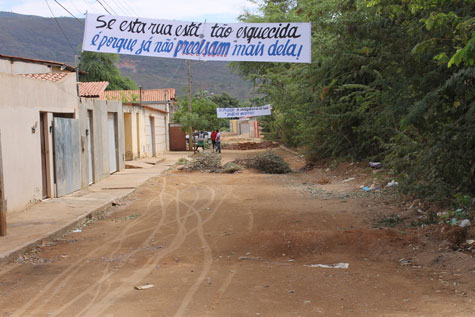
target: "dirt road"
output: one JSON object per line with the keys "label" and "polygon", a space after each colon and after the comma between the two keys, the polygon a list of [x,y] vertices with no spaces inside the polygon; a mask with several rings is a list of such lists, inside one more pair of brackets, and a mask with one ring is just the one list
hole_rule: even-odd
{"label": "dirt road", "polygon": [[[469,289],[463,292],[450,282],[451,271],[441,271],[400,262],[417,243],[415,236],[405,231],[373,228],[368,220],[370,211],[360,198],[315,198],[301,190],[301,175],[264,175],[250,170],[240,174],[220,175],[203,173],[172,172],[148,182],[104,217],[59,240],[48,242],[16,263],[2,266],[0,270],[0,315],[5,316],[324,316],[332,315],[355,316],[475,316],[474,291]],[[311,267],[317,264],[331,265],[348,262],[349,268],[333,268]],[[384,208],[383,202],[372,204],[371,209]],[[138,290],[134,287],[146,285],[151,288]]]}

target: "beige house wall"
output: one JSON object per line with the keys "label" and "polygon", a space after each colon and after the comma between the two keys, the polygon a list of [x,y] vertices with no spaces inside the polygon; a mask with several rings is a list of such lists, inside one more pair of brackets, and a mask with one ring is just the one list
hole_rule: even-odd
{"label": "beige house wall", "polygon": [[[130,160],[140,158],[153,157],[157,157],[165,153],[168,149],[168,113],[156,109],[151,106],[142,106],[139,104],[124,104],[123,109],[124,113],[125,153],[126,160]],[[152,137],[151,118],[153,118],[153,128],[155,152],[153,154]]]}
{"label": "beige house wall", "polygon": [[[78,108],[78,98],[76,94],[76,78],[73,72],[59,82],[40,80],[0,72],[0,123],[5,191],[5,196],[8,206],[8,212],[13,212],[21,210],[42,199],[42,176],[41,153],[40,124],[40,112],[46,113],[46,121],[45,132],[47,136],[47,152],[48,178],[53,181],[53,171],[52,134],[50,129],[53,118],[53,113],[64,113],[77,114]],[[51,181],[48,185],[48,193],[49,197],[54,197],[54,189]]]}
{"label": "beige house wall", "polygon": [[[165,153],[168,149],[168,114],[154,109],[153,108],[145,107],[145,153],[146,157],[150,157],[154,156],[157,157]],[[151,134],[152,130],[154,134],[154,141],[155,153],[152,152],[153,149],[151,140],[152,140]],[[153,120],[154,125],[153,130],[150,125]],[[151,122],[150,118],[154,118]]]}
{"label": "beige house wall", "polygon": [[[145,142],[144,119],[144,108],[136,104],[123,104],[124,120],[125,144],[125,160],[131,160],[146,156],[144,156],[145,150]],[[126,116],[128,119],[126,120]]]}
{"label": "beige house wall", "polygon": [[29,63],[20,61],[16,61],[12,63],[10,60],[0,59],[0,73],[7,73],[12,75],[23,74],[29,74],[44,73],[57,72],[61,71],[59,67],[43,65],[41,64]]}

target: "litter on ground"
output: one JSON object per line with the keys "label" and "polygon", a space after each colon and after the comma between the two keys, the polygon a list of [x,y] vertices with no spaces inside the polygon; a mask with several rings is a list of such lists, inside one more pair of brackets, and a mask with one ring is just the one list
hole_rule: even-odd
{"label": "litter on ground", "polygon": [[338,263],[334,264],[328,264],[330,265],[322,264],[317,264],[303,265],[307,267],[318,268],[325,268],[342,269],[348,269],[349,267],[349,263]]}

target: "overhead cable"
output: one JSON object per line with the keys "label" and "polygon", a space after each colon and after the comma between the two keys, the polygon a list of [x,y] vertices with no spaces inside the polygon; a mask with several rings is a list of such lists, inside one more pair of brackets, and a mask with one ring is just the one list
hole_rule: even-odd
{"label": "overhead cable", "polygon": [[84,22],[80,20],[75,16],[66,8],[58,1],[57,0],[53,0],[66,11],[78,22],[82,25],[84,25]]}
{"label": "overhead cable", "polygon": [[55,16],[47,0],[44,0],[46,4],[47,5],[50,12],[61,31],[67,42],[73,52],[73,54],[75,54],[77,53],[74,49],[65,33],[59,22]]}

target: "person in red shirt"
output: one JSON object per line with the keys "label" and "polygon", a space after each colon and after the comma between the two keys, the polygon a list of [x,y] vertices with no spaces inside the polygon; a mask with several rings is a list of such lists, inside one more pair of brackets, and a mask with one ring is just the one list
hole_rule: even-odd
{"label": "person in red shirt", "polygon": [[211,134],[212,146],[214,151],[216,144],[216,138],[217,134],[216,130],[213,130]]}

